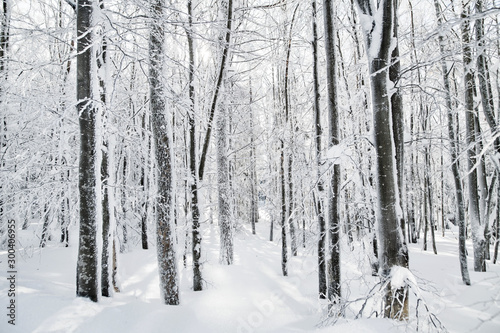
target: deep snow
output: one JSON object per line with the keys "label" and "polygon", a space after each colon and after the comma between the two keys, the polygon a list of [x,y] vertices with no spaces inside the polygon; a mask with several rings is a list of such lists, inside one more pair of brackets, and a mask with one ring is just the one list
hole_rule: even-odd
{"label": "deep snow", "polygon": [[[191,290],[192,280],[190,267],[180,269],[181,306],[168,306],[161,304],[155,248],[146,251],[136,248],[119,256],[121,291],[110,298],[103,298],[97,303],[75,298],[75,284],[77,243],[75,238],[69,248],[65,248],[55,241],[49,242],[45,249],[39,249],[32,229],[18,232],[17,314],[15,327],[7,323],[7,308],[6,251],[1,251],[0,305],[3,310],[0,323],[0,332],[143,332],[330,332],[403,332],[416,330],[416,320],[412,319],[408,325],[383,319],[369,318],[353,319],[364,300],[352,303],[346,310],[346,319],[339,318],[334,326],[330,326],[332,319],[326,319],[326,303],[317,299],[317,260],[313,250],[299,249],[299,256],[291,258],[288,278],[281,275],[280,239],[268,242],[268,222],[257,223],[257,235],[251,235],[250,226],[243,226],[235,235],[235,263],[232,267],[218,265],[218,225],[203,225],[203,271],[206,290],[197,293]],[[463,286],[460,276],[456,235],[447,229],[446,238],[436,234],[438,255],[422,251],[420,243],[410,245],[410,268],[418,284],[418,293],[449,332],[500,332],[500,265],[488,264],[486,273],[471,272],[472,286]],[[342,254],[342,292],[349,301],[364,297],[378,280],[371,276],[362,243],[355,243],[352,253],[345,243]],[[416,296],[412,293],[412,318],[415,318]],[[420,331],[427,331],[429,327],[419,326]],[[423,317],[422,306],[418,310]]]}

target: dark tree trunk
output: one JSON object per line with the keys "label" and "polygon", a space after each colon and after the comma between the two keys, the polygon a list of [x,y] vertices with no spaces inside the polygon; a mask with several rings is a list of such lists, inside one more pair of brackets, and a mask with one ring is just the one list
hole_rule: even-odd
{"label": "dark tree trunk", "polygon": [[[395,156],[394,137],[394,129],[391,125],[392,121],[390,94],[388,87],[389,79],[389,72],[392,46],[398,42],[394,33],[393,19],[396,14],[394,1],[390,0],[380,1],[377,8],[372,8],[373,3],[365,0],[357,0],[361,15],[373,18],[374,12],[380,12],[382,16],[380,20],[371,21],[374,25],[381,24],[381,27],[363,26],[369,58],[369,63],[373,110],[376,159],[377,170],[378,222],[378,234],[377,238],[380,268],[380,274],[383,279],[389,279],[394,266],[406,266],[407,259],[404,254],[405,250],[400,229],[401,217],[397,214],[398,188],[396,178],[397,173]],[[405,320],[409,317],[407,304],[408,300],[406,287],[392,291],[390,281],[386,290],[384,310],[384,317]],[[380,36],[374,35],[372,31],[380,31]]]}
{"label": "dark tree trunk", "polygon": [[233,5],[232,0],[228,0],[228,15],[226,23],[225,32],[225,36],[223,44],[222,54],[214,94],[212,98],[211,106],[209,112],[209,117],[207,125],[207,131],[204,138],[202,150],[200,159],[200,163],[198,172],[200,181],[203,180],[206,158],[210,141],[213,122],[214,117],[217,106],[220,90],[222,86],[229,50],[229,46],[231,35],[232,17]]}
{"label": "dark tree trunk", "polygon": [[198,201],[198,180],[196,158],[196,136],[195,113],[195,100],[194,77],[195,64],[193,40],[193,22],[192,1],[189,0],[187,5],[188,7],[188,14],[189,26],[187,32],[189,59],[189,86],[190,112],[188,116],[190,145],[189,148],[189,164],[191,179],[191,203],[192,225],[192,244],[193,266],[193,289],[196,291],[201,291],[203,287],[202,282],[201,265],[200,261],[201,255],[201,244],[202,238],[199,230],[200,226],[199,218],[200,216]]}
{"label": "dark tree trunk", "polygon": [[[102,204],[103,208],[102,213],[102,230],[103,248],[101,258],[101,295],[107,297],[111,296],[110,276],[111,260],[110,248],[112,237],[112,230],[110,227],[109,190],[109,181],[108,158],[107,153],[103,153],[102,157],[101,168],[102,192]],[[104,146],[105,150],[108,147]]]}
{"label": "dark tree trunk", "polygon": [[[340,198],[340,165],[338,160],[330,162],[333,164],[333,172],[330,181],[330,187],[328,197],[328,233],[329,239],[327,269],[327,275],[328,281],[327,288],[328,297],[330,304],[334,304],[339,303],[341,296],[341,280],[340,257],[340,223],[339,214],[340,206],[339,202]],[[334,43],[335,37],[334,12],[333,2],[330,0],[324,0],[323,4],[325,35],[325,49],[327,61],[327,91],[328,95],[327,99],[329,127],[328,140],[328,147],[332,148],[340,143],[338,104],[336,86],[337,82],[336,67],[337,66]]]}
{"label": "dark tree trunk", "polygon": [[321,138],[322,132],[320,108],[319,80],[318,75],[318,54],[317,17],[316,0],[312,0],[312,26],[313,38],[312,42],[313,64],[314,94],[314,123],[315,145],[317,181],[317,187],[318,197],[315,201],[318,224],[319,237],[318,238],[318,267],[319,289],[319,297],[325,300],[327,293],[326,268],[326,226],[324,214],[323,202],[322,198],[324,189],[323,182],[320,169],[321,165]]}
{"label": "dark tree trunk", "polygon": [[149,187],[148,180],[146,176],[147,172],[149,168],[149,158],[150,146],[149,136],[147,132],[147,128],[146,121],[146,114],[144,113],[142,117],[142,140],[145,141],[145,147],[144,158],[143,162],[144,164],[141,168],[141,172],[140,185],[142,189],[144,200],[142,205],[141,218],[141,237],[142,249],[147,250],[149,246],[148,241],[147,225],[148,219],[149,195]]}
{"label": "dark tree trunk", "polygon": [[[101,104],[101,114],[103,121],[101,125],[103,128],[103,146],[101,150],[102,154],[101,167],[101,176],[102,224],[102,242],[101,265],[101,295],[109,298],[112,294],[111,287],[112,247],[113,229],[110,222],[114,207],[110,207],[110,185],[110,174],[114,171],[110,169],[109,159],[110,153],[110,148],[107,137],[106,128],[108,115],[105,113],[107,100],[106,81],[105,75],[100,74],[106,73],[107,51],[107,41],[104,34],[100,38],[100,50],[96,50],[96,63],[97,61],[100,100]],[[104,10],[104,0],[99,0],[99,6],[100,10]]]}
{"label": "dark tree trunk", "polygon": [[92,46],[91,20],[93,4],[91,0],[78,0],[77,6],[77,111],[79,116],[80,134],[79,188],[80,208],[79,246],[78,252],[76,294],[80,297],[89,298],[96,303],[98,299],[98,277],[97,218],[97,203],[96,188],[97,176],[96,125],[96,109],[93,104],[92,87]]}

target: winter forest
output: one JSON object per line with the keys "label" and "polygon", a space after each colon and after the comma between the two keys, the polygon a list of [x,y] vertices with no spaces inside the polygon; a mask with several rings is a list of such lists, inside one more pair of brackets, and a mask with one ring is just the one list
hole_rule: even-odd
{"label": "winter forest", "polygon": [[0,0],[0,284],[1,332],[496,332],[500,331],[500,4],[495,0],[185,0]]}

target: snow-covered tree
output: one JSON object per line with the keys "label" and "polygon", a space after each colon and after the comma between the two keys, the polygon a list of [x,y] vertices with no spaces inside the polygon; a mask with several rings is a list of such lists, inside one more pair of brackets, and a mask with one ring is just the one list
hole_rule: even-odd
{"label": "snow-covered tree", "polygon": [[151,26],[149,45],[149,75],[151,119],[152,124],[156,161],[158,169],[157,175],[156,220],[158,267],[160,279],[160,285],[163,302],[169,305],[179,305],[179,291],[175,244],[174,211],[173,178],[174,173],[172,159],[172,132],[171,115],[166,106],[165,97],[165,86],[163,73],[166,48],[165,42],[164,17],[165,0],[155,0],[150,4]]}

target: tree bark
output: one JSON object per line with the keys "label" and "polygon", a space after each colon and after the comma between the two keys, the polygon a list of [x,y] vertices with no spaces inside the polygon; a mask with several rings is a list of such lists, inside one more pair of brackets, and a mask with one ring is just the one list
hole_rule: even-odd
{"label": "tree bark", "polygon": [[326,225],[325,221],[322,196],[323,196],[324,188],[323,181],[321,177],[321,138],[322,134],[320,102],[318,68],[318,52],[317,17],[316,0],[312,0],[312,28],[313,38],[312,42],[314,91],[314,122],[315,146],[317,182],[317,188],[318,196],[316,202],[316,212],[318,223],[318,229],[319,233],[318,242],[318,267],[319,289],[319,297],[325,300],[327,293],[326,268]]}
{"label": "tree bark", "polygon": [[463,58],[464,68],[464,81],[465,85],[464,104],[466,113],[465,117],[466,123],[466,137],[468,162],[469,204],[469,218],[471,227],[474,249],[474,271],[485,271],[484,249],[485,243],[482,231],[480,215],[478,191],[478,175],[476,167],[476,134],[475,121],[476,113],[474,109],[474,75],[471,68],[472,62],[472,54],[470,32],[470,9],[466,3],[463,3],[462,14],[461,13],[462,23],[461,29],[462,37]]}
{"label": "tree bark", "polygon": [[293,27],[295,20],[295,16],[298,8],[298,4],[295,8],[292,18],[290,26],[286,52],[285,72],[283,97],[285,104],[285,124],[289,124],[290,129],[289,138],[287,143],[288,147],[287,179],[288,191],[288,207],[286,211],[286,217],[289,226],[291,249],[292,256],[297,256],[297,244],[295,226],[293,214],[294,210],[293,180],[292,174],[293,158],[293,139],[294,131],[292,118],[290,114],[289,83],[289,77],[290,59],[292,43],[292,37]]}
{"label": "tree bark", "polygon": [[199,180],[202,181],[203,179],[207,154],[211,135],[213,121],[221,87],[222,85],[226,65],[229,51],[229,47],[231,35],[233,3],[232,0],[227,0],[227,18],[225,30],[225,36],[223,44],[222,53],[214,94],[212,99],[211,106],[209,112],[209,117],[207,125],[207,131],[204,138],[202,150],[200,159],[200,163],[198,172],[199,176]]}
{"label": "tree bark", "polygon": [[[327,270],[328,283],[327,287],[328,291],[328,297],[330,304],[334,304],[339,303],[341,296],[340,242],[340,223],[339,214],[340,206],[339,202],[340,196],[340,165],[338,160],[330,161],[333,165],[333,173],[330,179],[330,188],[328,198],[328,232],[329,240]],[[337,82],[336,66],[337,66],[334,43],[335,37],[334,15],[333,2],[330,0],[324,0],[323,4],[325,35],[325,49],[327,61],[327,96],[329,126],[328,141],[328,147],[332,148],[340,144],[338,101],[336,88]]]}
{"label": "tree bark", "polygon": [[165,45],[163,10],[165,6],[164,0],[155,0],[151,2],[150,13],[152,19],[149,46],[149,56],[150,64],[149,71],[150,105],[152,116],[152,125],[155,148],[155,155],[158,168],[157,183],[158,194],[156,200],[157,251],[160,281],[160,286],[163,302],[169,305],[179,305],[179,294],[175,247],[175,231],[173,227],[173,190],[172,150],[171,125],[167,114],[165,99],[165,89],[162,76]]}
{"label": "tree bark", "polygon": [[[443,77],[447,115],[447,122],[448,134],[450,145],[451,167],[454,181],[455,189],[456,209],[457,221],[459,228],[459,258],[462,280],[465,285],[470,285],[470,279],[467,264],[467,258],[465,240],[466,242],[466,231],[465,210],[463,192],[458,162],[458,144],[455,135],[456,132],[454,124],[451,92],[449,76],[449,72],[447,67],[445,55],[445,43],[443,35],[439,35],[438,39],[441,56],[441,69]],[[436,15],[438,21],[438,25],[442,26],[442,13],[438,1],[434,0]]]}
{"label": "tree bark", "polygon": [[190,110],[188,115],[190,144],[189,149],[189,164],[191,180],[191,204],[192,226],[192,244],[193,266],[193,288],[196,292],[203,290],[200,257],[201,259],[201,244],[202,238],[199,230],[200,226],[199,218],[200,216],[198,201],[198,191],[197,158],[196,139],[195,108],[195,91],[194,83],[195,57],[193,41],[193,18],[192,1],[189,0],[187,5],[188,9],[188,28],[186,31],[188,43],[189,61],[189,88]]}
{"label": "tree bark", "polygon": [[258,185],[256,166],[256,157],[255,136],[254,121],[253,100],[251,82],[251,78],[249,83],[250,87],[249,95],[250,97],[249,101],[250,113],[250,164],[251,162],[250,169],[251,194],[250,213],[250,221],[252,230],[252,234],[256,235],[256,224],[258,221],[259,214],[258,211],[258,195],[257,191]]}
{"label": "tree bark", "polygon": [[228,153],[227,132],[227,111],[228,105],[224,102],[219,108],[216,124],[217,142],[217,171],[218,193],[218,220],[220,231],[220,249],[219,262],[222,264],[231,265],[233,262],[234,253],[233,248],[233,227],[231,219],[230,201],[229,166],[227,154]]}
{"label": "tree bark", "polygon": [[[372,8],[373,3],[365,0],[357,0],[360,12],[364,20],[371,20],[363,25],[367,48],[367,54],[369,58],[369,64],[374,124],[374,129],[377,172],[378,218],[378,234],[377,238],[381,278],[388,280],[385,298],[384,313],[385,317],[403,320],[408,319],[408,300],[406,287],[392,291],[390,279],[392,267],[406,265],[406,258],[404,258],[404,245],[401,239],[402,235],[400,228],[400,217],[397,211],[398,191],[395,166],[395,152],[392,123],[390,93],[388,87],[389,79],[390,53],[397,40],[394,35],[393,18],[396,14],[393,0],[384,0],[380,1],[377,8]],[[382,17],[375,20],[373,14],[380,11]],[[381,32],[379,36],[373,34],[377,29]],[[382,27],[377,27],[380,23]]]}
{"label": "tree bark", "polygon": [[91,0],[78,0],[77,5],[77,109],[79,117],[80,133],[79,189],[80,207],[79,246],[78,252],[76,294],[80,297],[88,298],[94,302],[98,302],[98,278],[97,217],[97,198],[96,187],[98,170],[96,132],[96,109],[93,104],[92,87],[92,37],[91,28],[92,8],[93,4]]}

